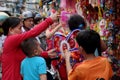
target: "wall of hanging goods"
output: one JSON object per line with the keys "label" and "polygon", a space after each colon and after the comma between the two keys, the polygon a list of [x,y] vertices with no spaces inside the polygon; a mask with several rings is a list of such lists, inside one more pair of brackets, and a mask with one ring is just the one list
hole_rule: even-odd
{"label": "wall of hanging goods", "polygon": [[[115,60],[113,60],[113,65],[114,67],[117,66],[114,70],[116,69],[116,75],[119,76],[120,76],[120,0],[61,0],[60,4],[60,8],[64,11],[66,11],[66,14],[72,14],[77,13],[79,14],[87,21],[88,29],[92,29],[96,31],[100,34],[101,38],[101,39],[105,41],[108,47],[108,49],[104,52],[103,53],[104,56],[109,56],[113,58],[113,56]],[[117,79],[118,78],[114,79],[117,80]],[[120,80],[120,77],[119,78]]]}
{"label": "wall of hanging goods", "polygon": [[100,34],[102,39],[105,41],[109,48],[109,53],[115,55],[117,59],[120,59],[120,22],[119,24],[120,18],[120,0],[71,0],[73,1],[69,0],[61,0],[60,7],[62,10],[66,11],[67,14],[72,14],[77,13],[84,17],[84,18],[87,22],[88,26],[88,28],[95,30]]}
{"label": "wall of hanging goods", "polygon": [[[87,24],[87,29],[92,29],[96,31],[100,34],[101,38],[101,39],[105,41],[108,47],[108,48],[104,53],[103,51],[103,56],[108,56],[106,57],[111,58],[112,61],[111,61],[115,75],[119,77],[119,79],[118,80],[120,79],[120,0],[52,0],[53,1],[48,3],[49,5],[49,9],[47,9],[52,11],[50,12],[54,12],[55,10],[59,10],[61,14],[60,19],[63,23],[64,21],[64,25],[61,26],[65,29],[62,34],[59,34],[53,37],[53,47],[55,47],[60,54],[60,50],[59,46],[62,46],[57,42],[62,42],[62,40],[66,40],[65,39],[71,42],[70,46],[71,46],[72,42],[73,44],[75,39],[70,39],[73,38],[74,38],[74,32],[69,35],[69,31],[67,25],[67,20],[69,19],[70,15],[77,13],[83,17],[86,20]],[[77,46],[73,46],[70,50],[74,52],[72,53],[78,52],[77,51],[75,47]],[[77,59],[79,58],[77,57],[73,54],[73,62],[76,58]],[[118,79],[114,79],[112,80],[116,80]],[[51,1],[51,0],[49,0],[47,1]],[[61,62],[63,62],[62,59]],[[59,8],[58,6],[59,3]],[[44,0],[46,1],[48,0]],[[56,3],[57,1],[57,5]]]}

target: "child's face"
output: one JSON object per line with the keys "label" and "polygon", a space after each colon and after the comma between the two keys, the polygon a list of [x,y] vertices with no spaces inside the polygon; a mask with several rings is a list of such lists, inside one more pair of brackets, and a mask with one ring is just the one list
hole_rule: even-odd
{"label": "child's face", "polygon": [[42,51],[42,50],[39,43],[37,41],[37,48],[35,54],[36,55],[40,55]]}

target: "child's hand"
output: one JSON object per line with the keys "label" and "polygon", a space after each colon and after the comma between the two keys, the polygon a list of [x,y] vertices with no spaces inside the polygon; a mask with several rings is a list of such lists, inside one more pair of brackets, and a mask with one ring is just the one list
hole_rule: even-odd
{"label": "child's hand", "polygon": [[64,58],[69,61],[70,60],[71,52],[66,49],[64,52]]}

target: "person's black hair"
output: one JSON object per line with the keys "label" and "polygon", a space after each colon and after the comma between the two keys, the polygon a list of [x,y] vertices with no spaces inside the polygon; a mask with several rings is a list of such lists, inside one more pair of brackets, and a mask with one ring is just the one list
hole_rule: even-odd
{"label": "person's black hair", "polygon": [[16,25],[19,25],[21,21],[19,18],[15,17],[10,17],[8,18],[3,22],[2,27],[4,34],[4,35],[8,35],[9,30],[10,28],[14,28],[18,26]]}
{"label": "person's black hair", "polygon": [[39,21],[42,20],[42,17],[37,17],[39,18],[34,18],[34,24],[38,24]]}
{"label": "person's black hair", "polygon": [[101,47],[100,42],[100,36],[96,31],[90,30],[83,30],[81,31],[80,31],[76,37],[76,40],[79,46],[82,46],[86,53],[89,54],[94,53],[97,48],[98,50],[99,55],[101,55],[101,49],[100,45]]}
{"label": "person's black hair", "polygon": [[75,14],[71,16],[70,17],[68,21],[68,25],[70,30],[72,31],[76,29],[85,29],[86,27],[86,23],[84,19],[84,18],[77,14]]}
{"label": "person's black hair", "polygon": [[36,38],[31,38],[24,40],[21,44],[21,48],[25,55],[29,57],[33,56],[31,55],[34,54],[34,50],[38,48],[36,47],[38,47]]}

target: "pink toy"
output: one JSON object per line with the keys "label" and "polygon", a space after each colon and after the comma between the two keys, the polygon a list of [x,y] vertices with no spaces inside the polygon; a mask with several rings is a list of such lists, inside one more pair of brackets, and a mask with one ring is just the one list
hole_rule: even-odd
{"label": "pink toy", "polygon": [[69,20],[70,14],[70,13],[66,11],[62,11],[61,14],[61,21],[63,22],[67,22],[68,18]]}
{"label": "pink toy", "polygon": [[66,0],[61,0],[60,5],[61,8],[66,8]]}
{"label": "pink toy", "polygon": [[76,0],[61,0],[60,5],[60,7],[66,9],[70,9],[75,10],[75,8]]}
{"label": "pink toy", "polygon": [[61,13],[60,17],[61,15],[60,19],[62,23],[62,27],[66,27],[67,26],[67,22],[70,16],[70,13],[66,11],[61,11]]}

